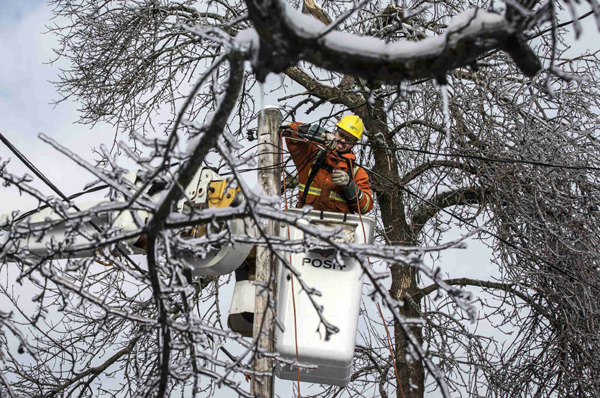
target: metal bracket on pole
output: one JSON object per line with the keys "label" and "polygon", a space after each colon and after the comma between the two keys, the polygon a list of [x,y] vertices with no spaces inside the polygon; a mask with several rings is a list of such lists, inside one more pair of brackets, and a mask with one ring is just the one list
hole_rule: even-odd
{"label": "metal bracket on pole", "polygon": [[[268,289],[257,286],[255,302],[253,332],[254,338],[258,340],[258,352],[253,363],[253,370],[257,373],[265,376],[253,377],[252,384],[252,392],[256,398],[272,398],[274,394],[273,371],[273,360],[267,356],[263,356],[260,351],[270,353],[274,352],[275,318],[277,290],[277,263],[275,255],[267,247],[258,247],[256,258],[256,281],[268,287]],[[258,181],[266,196],[279,196],[281,192],[281,169],[275,166],[280,163],[280,153],[277,149],[279,140],[279,131],[282,121],[281,111],[276,107],[267,107],[259,114],[258,123]],[[264,231],[270,236],[279,236],[278,222],[269,220],[263,224]]]}

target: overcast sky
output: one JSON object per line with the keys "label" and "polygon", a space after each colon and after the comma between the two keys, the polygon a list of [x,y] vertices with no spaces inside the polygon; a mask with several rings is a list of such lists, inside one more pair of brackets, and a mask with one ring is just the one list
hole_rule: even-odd
{"label": "overcast sky", "polygon": [[[51,21],[51,10],[43,0],[0,0],[0,89],[0,132],[6,137],[57,185],[67,195],[80,191],[84,185],[94,179],[89,174],[78,167],[71,161],[36,138],[39,133],[44,133],[88,159],[93,159],[92,148],[112,139],[113,131],[111,126],[99,125],[92,129],[88,126],[73,124],[77,119],[77,104],[69,101],[55,106],[50,103],[59,98],[50,82],[57,79],[59,65],[48,65],[54,54],[52,49],[56,42],[52,35],[42,33]],[[443,270],[453,276],[459,276],[468,270],[471,277],[488,277],[496,272],[489,264],[489,251],[480,243],[470,242],[472,250],[467,257],[462,250],[449,250],[443,254]],[[0,215],[18,208],[27,209],[36,204],[33,200],[20,197],[15,189],[0,187]],[[597,31],[589,17],[584,26],[587,31],[583,41],[577,42],[570,36],[576,52],[590,48],[598,48]],[[18,174],[28,172],[0,142],[0,161],[12,158],[9,170]],[[50,194],[50,190],[36,180],[33,185],[44,192]],[[458,236],[457,232],[447,239],[452,239]]]}
{"label": "overcast sky", "polygon": [[[77,118],[77,105],[72,102],[65,102],[55,106],[51,102],[60,99],[50,81],[57,81],[59,63],[54,65],[48,64],[54,55],[52,49],[57,42],[51,34],[43,34],[52,17],[50,8],[43,0],[24,0],[20,1],[0,0],[0,94],[0,132],[37,166],[52,181],[67,195],[81,190],[86,183],[92,180],[91,176],[37,138],[39,133],[43,133],[76,151],[86,158],[92,159],[91,148],[111,138],[112,130],[110,126],[100,125],[93,128],[74,124]],[[1,188],[0,214],[6,213],[16,208],[28,208],[36,203],[28,198],[19,196],[15,189]],[[21,174],[27,171],[4,145],[0,143],[0,159],[4,161],[11,157],[9,170],[14,173]],[[31,184],[49,195],[52,192],[37,180]]]}

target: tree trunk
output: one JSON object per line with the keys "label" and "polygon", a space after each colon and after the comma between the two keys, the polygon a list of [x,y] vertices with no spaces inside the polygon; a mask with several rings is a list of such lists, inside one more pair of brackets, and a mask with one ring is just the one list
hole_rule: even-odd
{"label": "tree trunk", "polygon": [[[397,390],[397,397],[402,398],[422,398],[424,394],[424,368],[422,362],[417,359],[412,359],[408,353],[411,352],[408,341],[399,325],[395,325],[394,332],[396,348],[396,363],[402,388]],[[395,265],[392,269],[392,283],[390,292],[394,298],[404,303],[400,311],[402,315],[408,318],[420,318],[420,304],[406,297],[413,297],[418,290],[417,285],[417,272],[411,267]],[[422,342],[422,328],[414,326],[410,329],[421,344]]]}

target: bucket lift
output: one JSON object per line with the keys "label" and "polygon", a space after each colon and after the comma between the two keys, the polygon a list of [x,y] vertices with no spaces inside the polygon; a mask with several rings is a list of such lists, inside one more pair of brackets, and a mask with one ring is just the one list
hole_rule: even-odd
{"label": "bucket lift", "polygon": [[[300,272],[302,280],[310,287],[320,291],[321,295],[315,299],[323,308],[323,317],[340,331],[326,340],[325,330],[313,305],[295,277],[280,264],[278,292],[278,317],[285,330],[276,329],[276,351],[285,362],[296,362],[296,339],[294,326],[297,322],[297,332],[299,363],[317,365],[316,369],[300,370],[299,381],[345,386],[350,382],[357,330],[363,279],[363,270],[356,259],[342,256],[341,262],[336,261],[335,249],[320,247],[291,255],[291,266]],[[335,238],[345,243],[372,244],[376,222],[373,218],[332,212],[313,211],[306,213],[300,209],[292,209],[287,211],[303,218],[302,222],[327,229],[339,229],[343,237]],[[252,337],[255,287],[252,283],[253,276],[236,281],[228,322],[229,327],[247,337]],[[276,371],[278,377],[287,380],[298,380],[296,368],[279,361]],[[304,240],[304,232],[290,224],[289,231],[290,240]],[[296,305],[295,323],[291,286],[292,277],[294,281],[294,297]],[[288,238],[288,226],[282,226],[280,237]],[[240,267],[236,272],[243,271],[244,267]]]}
{"label": "bucket lift", "polygon": [[[294,313],[292,299],[291,279],[295,281],[294,297],[296,305],[297,334],[299,362],[306,364],[317,365],[315,370],[300,369],[300,381],[346,386],[350,381],[360,306],[364,270],[355,258],[342,256],[342,262],[337,262],[334,249],[317,249],[291,255],[291,265],[300,273],[303,280],[310,287],[319,290],[322,295],[315,300],[323,307],[323,315],[326,320],[340,329],[326,341],[325,330],[314,307],[296,279],[287,269],[280,267],[278,293],[278,316],[285,329],[276,331],[276,352],[284,359],[296,362],[296,342],[294,326]],[[346,214],[330,212],[311,211],[304,216],[308,223],[328,229],[341,229],[344,243],[372,244],[376,220],[370,217]],[[290,380],[297,380],[296,368],[278,363],[277,373],[280,378]],[[304,239],[304,232],[290,225],[290,236],[291,240]],[[303,214],[301,209],[291,209],[291,213]],[[282,229],[282,236],[287,237],[287,226]]]}
{"label": "bucket lift", "polygon": [[[362,268],[354,258],[344,257],[338,262],[333,249],[319,248],[291,255],[291,265],[299,271],[304,282],[309,286],[320,291],[322,295],[315,300],[322,306],[325,319],[339,328],[338,332],[325,341],[325,332],[314,307],[297,281],[295,291],[298,349],[300,363],[316,365],[317,369],[300,371],[300,381],[346,386],[350,380],[359,313],[363,276]],[[230,179],[222,177],[209,168],[200,168],[186,189],[186,197],[178,202],[177,210],[184,213],[193,208],[201,208],[237,206],[244,200],[236,188],[229,188]],[[314,211],[307,213],[299,209],[288,210],[305,219],[307,223],[329,229],[342,228],[345,243],[372,243],[375,225],[375,219],[339,213]],[[238,244],[234,246],[215,247],[203,257],[197,257],[192,253],[184,254],[185,261],[192,266],[194,275],[203,276],[225,275],[236,270],[243,271],[241,266],[249,256],[252,262],[252,245]],[[294,362],[296,358],[296,349],[292,301],[291,280],[295,279],[287,269],[280,267],[280,279],[278,293],[278,316],[285,329],[276,331],[276,352],[287,362]],[[21,247],[26,246],[31,254],[41,256],[47,254],[49,245],[53,241],[65,241],[67,228],[62,217],[51,209],[43,209],[29,217],[28,228],[41,227],[49,222],[55,222],[54,226],[42,236],[31,235],[14,243]],[[228,323],[229,327],[247,336],[252,336],[252,327],[255,292],[252,275],[247,275],[236,282]],[[106,213],[99,213],[92,221],[98,225],[111,223],[123,232],[136,230],[137,226],[130,212],[123,212],[114,220]],[[279,378],[293,380],[297,378],[296,368],[279,363],[276,371]],[[246,234],[249,228],[241,218],[228,223],[233,234]],[[141,254],[146,252],[142,237],[134,237],[127,242],[134,253]],[[304,233],[293,226],[289,226],[290,238],[294,240],[304,239]],[[207,233],[205,226],[197,226],[188,236],[200,237]],[[135,171],[125,176],[132,184],[141,186]],[[83,236],[69,236],[69,244],[88,242]],[[82,210],[90,209],[102,202],[98,201],[78,204]],[[8,232],[0,229],[0,245],[8,241]],[[92,235],[97,232],[90,224],[85,223],[86,232]],[[137,215],[143,222],[149,217],[148,213],[138,211]],[[288,237],[288,226],[281,228],[281,236]],[[81,252],[79,257],[92,256],[94,252]],[[364,226],[367,237],[365,242],[361,222]],[[10,216],[0,216],[0,222]]]}

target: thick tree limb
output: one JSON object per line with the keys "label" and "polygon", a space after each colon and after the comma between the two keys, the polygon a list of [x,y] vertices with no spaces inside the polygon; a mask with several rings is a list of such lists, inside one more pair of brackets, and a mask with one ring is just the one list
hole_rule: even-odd
{"label": "thick tree limb", "polygon": [[412,218],[411,223],[413,231],[413,234],[418,234],[421,230],[427,221],[434,217],[438,212],[445,208],[453,206],[480,203],[483,201],[484,193],[479,189],[469,187],[467,188],[460,188],[438,194],[421,205]]}
{"label": "thick tree limb", "polygon": [[173,205],[183,194],[181,187],[187,186],[204,160],[210,149],[214,147],[227,122],[228,118],[236,103],[243,80],[243,60],[233,52],[230,57],[230,77],[221,101],[211,121],[203,135],[197,141],[192,141],[189,160],[182,167],[175,182],[171,185],[169,190],[163,197],[155,213],[148,223],[145,229],[148,239],[148,270],[158,311],[158,317],[161,327],[159,343],[162,343],[162,351],[159,355],[160,378],[158,388],[157,397],[164,397],[167,392],[170,362],[170,342],[171,336],[166,311],[164,307],[160,278],[155,256],[155,247],[157,236],[164,227],[165,222],[172,210]]}
{"label": "thick tree limb", "polygon": [[154,216],[149,220],[147,229],[152,230],[163,223],[167,218],[171,212],[171,205],[183,195],[183,193],[180,187],[186,187],[191,181],[197,170],[201,165],[209,151],[214,147],[220,135],[227,123],[229,116],[235,105],[240,91],[243,79],[243,60],[232,52],[229,58],[230,62],[230,77],[225,90],[220,106],[216,109],[211,122],[207,127],[200,139],[193,143],[193,147],[190,151],[190,158],[182,167],[177,177],[177,181],[171,185],[168,192],[161,201]]}
{"label": "thick tree limb", "polygon": [[446,131],[442,127],[428,121],[415,119],[417,120],[412,120],[404,122],[398,125],[393,129],[389,131],[388,136],[390,138],[399,133],[403,129],[407,127],[411,127],[414,125],[418,125],[427,127],[439,132],[441,134],[446,134]]}
{"label": "thick tree limb", "polygon": [[298,66],[292,66],[285,70],[286,75],[299,84],[306,88],[310,94],[319,98],[335,104],[341,104],[349,108],[355,107],[365,103],[364,98],[358,94],[347,91],[350,90],[352,83],[354,79],[351,77],[344,77],[338,87],[332,87],[319,82],[308,74]]}
{"label": "thick tree limb", "polygon": [[404,185],[408,183],[422,174],[428,170],[438,167],[453,168],[461,170],[471,174],[476,174],[478,170],[474,167],[464,163],[456,161],[444,160],[434,160],[430,161],[428,160],[413,169],[404,175],[399,182],[399,184]]}
{"label": "thick tree limb", "polygon": [[487,51],[494,49],[502,49],[509,53],[525,75],[532,78],[542,67],[537,57],[522,39],[521,31],[501,16],[476,9],[469,10],[455,18],[444,35],[430,38],[416,42],[403,42],[386,44],[375,38],[360,36],[334,31],[317,40],[325,26],[277,0],[258,5],[255,1],[246,1],[250,17],[260,38],[260,53],[254,64],[258,80],[264,80],[269,72],[279,73],[300,61],[306,61],[328,70],[376,81],[396,82],[408,79],[441,78],[450,70],[470,64]]}
{"label": "thick tree limb", "polygon": [[[515,289],[516,284],[512,283],[503,283],[479,280],[468,278],[456,278],[444,280],[444,282],[449,285],[470,286],[475,286],[487,289],[491,289],[500,290],[515,295],[535,309],[539,314],[543,316],[555,325],[559,326],[556,317],[551,315],[545,308],[541,306],[530,296],[520,291]],[[433,284],[421,289],[413,298],[417,302],[421,300],[424,297],[438,290],[438,284]]]}

